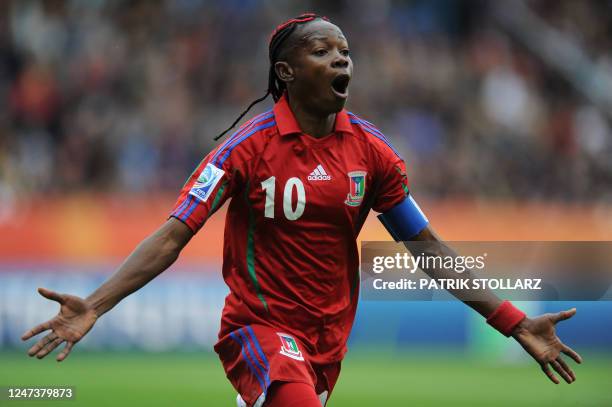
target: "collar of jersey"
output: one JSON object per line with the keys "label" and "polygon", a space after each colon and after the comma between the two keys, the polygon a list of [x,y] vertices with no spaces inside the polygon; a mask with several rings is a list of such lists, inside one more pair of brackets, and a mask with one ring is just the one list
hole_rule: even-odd
{"label": "collar of jersey", "polygon": [[[276,122],[280,135],[285,135],[299,133],[303,133],[300,128],[290,107],[285,93],[274,106],[273,110]],[[347,113],[345,109],[342,109],[336,116],[334,128],[334,132],[341,132],[353,134],[353,130]]]}

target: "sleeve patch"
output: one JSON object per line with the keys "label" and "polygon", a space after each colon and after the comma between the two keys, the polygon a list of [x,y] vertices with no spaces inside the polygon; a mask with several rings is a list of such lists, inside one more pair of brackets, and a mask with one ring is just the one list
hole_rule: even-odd
{"label": "sleeve patch", "polygon": [[195,197],[205,203],[225,173],[225,171],[209,163],[208,163],[190,190],[189,194]]}

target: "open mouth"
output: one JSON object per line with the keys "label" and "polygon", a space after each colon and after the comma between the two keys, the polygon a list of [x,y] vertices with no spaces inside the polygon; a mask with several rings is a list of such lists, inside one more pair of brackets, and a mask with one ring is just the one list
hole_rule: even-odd
{"label": "open mouth", "polygon": [[350,76],[347,74],[341,74],[334,78],[331,84],[332,89],[335,94],[340,97],[346,98],[348,95],[348,85],[350,81]]}

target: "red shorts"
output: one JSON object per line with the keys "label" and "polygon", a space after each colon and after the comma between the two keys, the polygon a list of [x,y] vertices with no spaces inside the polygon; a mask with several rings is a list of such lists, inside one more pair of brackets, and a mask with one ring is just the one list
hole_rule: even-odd
{"label": "red shorts", "polygon": [[327,392],[327,399],[331,393],[340,373],[340,361],[323,365],[310,362],[310,356],[300,341],[296,338],[272,327],[260,325],[248,325],[232,332],[219,340],[214,348],[221,360],[228,378],[248,406],[255,404],[263,393],[265,399],[265,394],[272,383],[276,381],[306,383],[313,386],[318,395]]}

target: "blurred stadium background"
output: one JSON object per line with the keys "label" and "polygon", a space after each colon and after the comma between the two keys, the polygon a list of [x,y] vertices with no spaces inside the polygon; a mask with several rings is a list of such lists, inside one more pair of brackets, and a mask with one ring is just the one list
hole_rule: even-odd
{"label": "blurred stadium background", "polygon": [[[26,359],[20,333],[53,315],[57,309],[34,293],[37,286],[85,296],[113,271],[134,246],[165,219],[185,178],[215,143],[211,140],[252,100],[264,93],[267,81],[267,36],[279,22],[307,10],[328,15],[348,36],[355,65],[349,108],[381,127],[407,160],[412,189],[441,235],[450,240],[612,240],[612,3],[608,0],[420,1],[327,1],[205,0],[146,1],[7,0],[0,2],[0,252],[0,385],[75,385],[79,405],[232,405],[234,395],[212,350],[226,288],[219,276],[224,212],[211,219],[173,268],[104,317],[64,364]],[[608,303],[523,303],[532,314],[577,305],[577,317],[559,328],[564,340],[585,356],[585,365],[576,368],[579,380],[571,386],[553,386],[514,344],[488,329],[480,318],[459,303],[363,302],[360,307],[344,371],[330,406],[416,405],[612,405],[612,306]],[[388,240],[381,226],[371,217],[360,237],[365,240]],[[252,113],[269,108],[269,100]]]}

